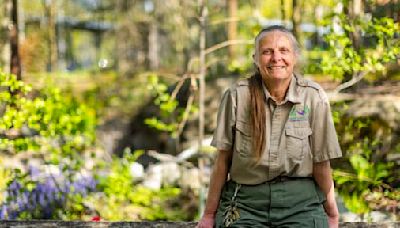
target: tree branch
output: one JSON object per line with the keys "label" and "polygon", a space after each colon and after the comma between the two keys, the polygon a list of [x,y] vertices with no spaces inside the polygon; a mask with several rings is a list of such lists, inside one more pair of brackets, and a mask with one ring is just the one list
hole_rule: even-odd
{"label": "tree branch", "polygon": [[194,95],[193,90],[195,90],[197,86],[194,84],[196,83],[194,78],[192,76],[191,81],[191,90],[192,90],[187,102],[186,107],[184,112],[182,121],[179,124],[177,132],[177,135],[180,135],[186,123],[189,116],[190,110],[190,109],[192,106],[194,99]]}
{"label": "tree branch", "polygon": [[179,80],[177,85],[171,95],[171,98],[174,99],[176,98],[176,96],[180,89],[183,85],[183,84],[187,78],[191,78],[192,76],[188,74],[184,74],[182,78]]}
{"label": "tree branch", "polygon": [[223,42],[210,47],[205,50],[205,55],[209,54],[219,49],[226,47],[230,45],[245,44],[253,44],[254,41],[252,40],[228,40]]}
{"label": "tree branch", "polygon": [[335,88],[334,93],[338,93],[343,90],[352,86],[361,80],[368,72],[367,71],[357,72],[356,74],[351,80],[341,84]]}

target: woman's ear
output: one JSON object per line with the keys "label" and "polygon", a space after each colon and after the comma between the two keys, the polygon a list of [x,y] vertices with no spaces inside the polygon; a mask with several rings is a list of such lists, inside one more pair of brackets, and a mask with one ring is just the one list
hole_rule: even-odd
{"label": "woman's ear", "polygon": [[253,62],[258,69],[259,66],[257,58],[256,60],[256,55],[254,54],[252,55],[253,61]]}

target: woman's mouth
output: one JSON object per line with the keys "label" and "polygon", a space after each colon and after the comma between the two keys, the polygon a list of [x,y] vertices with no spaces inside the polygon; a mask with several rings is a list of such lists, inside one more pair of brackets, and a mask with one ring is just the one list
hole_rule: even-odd
{"label": "woman's mouth", "polygon": [[267,66],[267,69],[272,70],[283,69],[286,67],[284,66]]}

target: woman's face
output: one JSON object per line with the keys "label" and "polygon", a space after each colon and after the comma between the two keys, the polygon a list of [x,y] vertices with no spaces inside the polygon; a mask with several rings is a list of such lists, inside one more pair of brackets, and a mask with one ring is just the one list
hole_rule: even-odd
{"label": "woman's face", "polygon": [[255,61],[259,69],[262,76],[263,80],[283,80],[291,78],[296,61],[296,57],[294,48],[293,48],[291,40],[283,33],[279,31],[274,31],[266,33],[260,40],[258,48],[258,52],[255,56]]}

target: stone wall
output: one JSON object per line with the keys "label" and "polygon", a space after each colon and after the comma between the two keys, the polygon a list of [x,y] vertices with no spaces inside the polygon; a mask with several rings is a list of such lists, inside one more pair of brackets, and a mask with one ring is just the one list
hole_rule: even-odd
{"label": "stone wall", "polygon": [[[71,221],[63,221],[41,220],[19,221],[10,221],[4,220],[0,222],[0,228],[36,228],[40,227],[47,228],[107,228],[111,227],[120,228],[194,228],[197,224],[194,222],[93,222]],[[341,223],[340,226],[342,228],[400,228],[400,222],[384,223],[368,223],[358,222],[352,223],[349,222],[345,223]]]}

